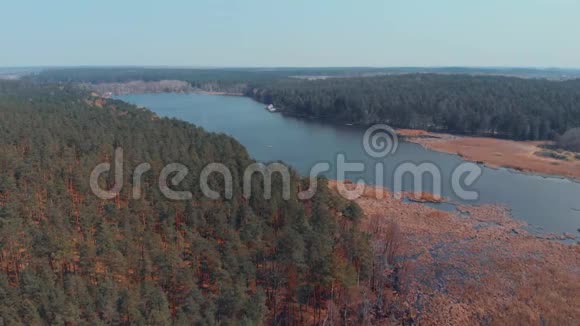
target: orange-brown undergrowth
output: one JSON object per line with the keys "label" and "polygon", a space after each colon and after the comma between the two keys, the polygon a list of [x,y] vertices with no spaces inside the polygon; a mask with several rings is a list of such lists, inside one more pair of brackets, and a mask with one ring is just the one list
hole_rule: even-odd
{"label": "orange-brown undergrowth", "polygon": [[576,159],[564,160],[536,155],[545,150],[539,146],[547,143],[536,141],[516,141],[485,137],[476,137],[460,136],[438,133],[434,133],[418,130],[401,129],[396,132],[411,142],[417,143],[429,149],[458,155],[470,161],[481,162],[491,167],[502,167],[511,168],[522,171],[576,178],[580,178],[580,160]]}
{"label": "orange-brown undergrowth", "polygon": [[[397,224],[400,231],[400,243],[395,260],[394,295],[390,298],[392,310],[409,309],[413,319],[421,324],[474,324],[487,323],[493,325],[537,324],[572,325],[580,319],[580,248],[577,244],[567,245],[531,234],[525,230],[525,224],[511,218],[507,210],[499,206],[487,205],[478,207],[460,206],[457,213],[443,212],[417,203],[405,203],[389,195],[377,200],[374,192],[387,190],[368,187],[365,195],[355,201],[363,208],[367,217],[361,225],[371,233],[382,225]],[[331,186],[336,186],[336,182],[331,182]]]}

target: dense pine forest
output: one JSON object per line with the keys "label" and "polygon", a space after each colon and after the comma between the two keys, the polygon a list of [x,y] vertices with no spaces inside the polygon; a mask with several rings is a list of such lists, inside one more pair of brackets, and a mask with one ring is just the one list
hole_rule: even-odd
{"label": "dense pine forest", "polygon": [[324,80],[307,81],[287,79],[249,89],[246,94],[264,103],[273,103],[289,114],[335,122],[361,124],[386,123],[398,128],[408,128],[464,134],[473,134],[524,140],[554,139],[571,128],[580,126],[580,80],[556,81],[487,76],[420,74],[361,78],[331,78]]}
{"label": "dense pine forest", "polygon": [[[380,288],[369,286],[375,270],[385,268],[375,261],[369,238],[358,226],[362,213],[356,204],[343,200],[323,184],[313,199],[298,201],[296,194],[305,181],[293,174],[291,200],[282,200],[281,181],[274,178],[273,198],[265,201],[260,176],[254,178],[253,196],[244,199],[241,190],[243,169],[252,162],[244,148],[229,136],[209,133],[188,123],[170,119],[160,119],[150,112],[119,101],[101,98],[73,87],[4,80],[0,85],[0,324],[53,325],[113,324],[168,325],[237,325],[317,323],[328,317],[333,308],[336,318],[354,323],[367,317],[351,296],[355,293],[362,297]],[[113,200],[100,200],[89,189],[89,174],[97,164],[111,161],[116,147],[124,148],[124,188]],[[204,198],[197,184],[200,171],[209,162],[222,162],[231,169],[234,177],[234,195],[232,199],[212,200]],[[172,201],[165,198],[156,185],[160,170],[166,163],[185,163],[190,173],[178,187],[193,191],[193,200]],[[131,198],[131,172],[139,163],[149,162],[153,169],[144,175],[143,196],[137,200]],[[209,180],[215,189],[223,189],[223,178],[213,173]],[[114,181],[111,176],[100,181],[110,187]]]}
{"label": "dense pine forest", "polygon": [[263,103],[276,105],[286,114],[332,122],[360,124],[386,123],[398,128],[412,128],[463,134],[481,135],[522,140],[554,140],[571,128],[580,127],[580,79],[555,80],[507,77],[513,75],[521,77],[553,77],[562,71],[522,69],[403,68],[310,68],[260,69],[208,69],[79,68],[75,69],[55,69],[43,71],[30,78],[44,82],[77,83],[122,83],[137,80],[147,81],[176,80],[186,81],[195,89],[236,93],[242,93]]}
{"label": "dense pine forest", "polygon": [[[445,288],[438,275],[449,269],[449,262],[423,261],[429,272],[416,268],[415,241],[437,241],[431,224],[402,232],[391,216],[405,217],[393,202],[362,204],[369,216],[355,203],[342,199],[324,179],[313,199],[299,200],[297,194],[309,184],[295,173],[291,174],[291,200],[283,200],[282,179],[275,174],[271,200],[264,199],[265,186],[259,173],[252,181],[252,197],[243,196],[243,170],[254,161],[236,140],[175,119],[160,118],[150,111],[113,99],[103,98],[85,87],[98,82],[91,73],[73,78],[59,70],[18,81],[0,81],[0,325],[244,325],[411,324],[450,312],[449,304],[473,304],[482,323],[512,311],[493,295],[483,298],[501,308],[483,308],[463,281]],[[186,80],[194,88],[215,87],[227,91],[234,88],[264,103],[273,103],[286,114],[340,123],[386,122],[396,126],[524,139],[556,139],[561,148],[578,150],[580,80],[557,81],[481,76],[419,74],[311,79],[289,78],[283,74],[254,78],[211,75],[175,79],[165,71],[157,71],[143,81]],[[535,303],[512,299],[507,301],[531,307],[525,315],[560,314],[540,303],[558,292],[561,300],[572,296],[567,277],[554,282],[527,273],[508,273],[501,265],[492,271],[502,275],[488,293],[511,292],[504,284],[556,285]],[[98,163],[113,162],[116,148],[124,149],[122,192],[110,200],[99,199],[90,189],[89,176]],[[223,163],[233,172],[233,198],[214,200],[204,197],[198,183],[201,169],[211,162]],[[187,165],[190,174],[173,189],[192,191],[193,199],[184,201],[167,200],[158,186],[160,172],[169,162]],[[142,197],[134,200],[132,171],[143,162],[153,167],[143,175]],[[209,184],[223,196],[226,182],[219,174],[211,174]],[[125,82],[137,77],[125,73],[113,78],[105,70],[102,82]],[[99,181],[103,188],[112,188],[115,181],[113,174],[104,174]],[[443,213],[411,212],[413,221],[429,215],[427,221]],[[469,241],[449,240],[455,245],[480,238],[469,234]],[[528,298],[528,291],[516,292],[515,298]],[[561,264],[573,270],[573,262]],[[498,238],[492,234],[494,250]],[[500,255],[500,262],[512,261]]]}

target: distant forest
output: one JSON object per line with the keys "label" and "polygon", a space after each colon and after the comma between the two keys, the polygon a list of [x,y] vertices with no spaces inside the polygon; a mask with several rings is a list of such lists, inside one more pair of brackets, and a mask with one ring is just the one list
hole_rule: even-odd
{"label": "distant forest", "polygon": [[272,103],[289,114],[335,122],[361,124],[386,123],[398,128],[408,128],[464,134],[484,135],[524,140],[552,139],[572,128],[580,126],[580,80],[554,81],[501,77],[424,74],[403,75],[361,78],[335,78],[311,81],[281,80],[248,90],[246,94],[261,102]]}
{"label": "distant forest", "polygon": [[[196,89],[244,94],[266,104],[274,104],[285,114],[337,123],[350,123],[364,125],[376,123],[386,123],[398,128],[411,128],[471,135],[482,135],[522,140],[552,140],[575,127],[580,127],[580,79],[554,81],[545,79],[506,77],[512,75],[523,77],[552,77],[567,74],[574,76],[574,71],[521,69],[413,68],[297,68],[273,69],[179,69],[80,68],[46,70],[30,78],[41,82],[95,83],[127,82],[134,80],[154,81],[165,80],[180,80],[188,82]],[[495,73],[505,76],[490,76]]]}
{"label": "distant forest", "polygon": [[[231,137],[210,133],[185,122],[159,118],[150,112],[119,101],[100,98],[73,87],[19,82],[0,81],[0,321],[4,324],[43,325],[133,324],[142,325],[239,325],[320,323],[329,313],[327,306],[336,307],[335,316],[352,325],[370,317],[369,309],[381,309],[382,291],[391,291],[381,277],[389,262],[371,248],[369,236],[358,229],[362,211],[357,205],[341,198],[322,183],[315,197],[307,201],[297,200],[296,192],[307,184],[294,174],[291,181],[292,199],[283,201],[280,178],[274,177],[273,199],[263,199],[264,188],[259,175],[254,178],[253,195],[246,199],[241,193],[243,169],[252,162],[244,148]],[[111,162],[115,147],[124,148],[125,186],[119,195],[108,201],[93,196],[88,184],[91,171],[98,163]],[[234,181],[234,198],[214,201],[204,198],[199,190],[198,177],[202,168],[209,162],[222,162],[232,170]],[[161,167],[174,162],[185,164],[191,173],[176,189],[190,189],[194,194],[191,201],[171,201],[164,198],[156,185]],[[131,172],[137,164],[149,162],[153,170],[144,174],[143,197],[137,200],[131,199]],[[223,194],[223,177],[212,173],[209,183]],[[113,175],[100,180],[104,188],[113,184]],[[362,304],[350,296],[374,298]]]}
{"label": "distant forest", "polygon": [[49,68],[38,71],[31,71],[25,70],[25,75],[33,74],[35,80],[46,82],[87,82],[100,83],[123,82],[138,80],[148,81],[171,80],[181,80],[193,83],[206,81],[235,82],[248,82],[262,80],[270,80],[289,77],[325,76],[332,77],[351,77],[423,73],[505,76],[528,78],[544,78],[554,80],[562,80],[580,78],[580,69],[566,69],[502,68],[445,67],[437,68],[415,67],[390,67],[384,68],[362,67],[334,67],[302,68],[296,67],[278,68],[205,68],[121,67],[87,67],[83,68]]}

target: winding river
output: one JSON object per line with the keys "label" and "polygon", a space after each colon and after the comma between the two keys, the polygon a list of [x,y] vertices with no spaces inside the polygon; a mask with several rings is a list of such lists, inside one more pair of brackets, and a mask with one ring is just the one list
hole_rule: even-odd
{"label": "winding river", "polygon": [[[580,183],[567,179],[526,174],[504,169],[483,168],[483,174],[467,189],[479,192],[479,198],[474,201],[466,201],[457,197],[451,187],[451,174],[456,167],[465,162],[458,156],[427,150],[417,144],[400,141],[396,152],[384,158],[376,159],[366,154],[362,144],[365,129],[349,126],[339,126],[301,120],[266,111],[264,105],[244,97],[189,94],[160,93],[127,95],[116,97],[132,104],[146,107],[161,116],[178,118],[202,127],[206,130],[231,135],[244,145],[255,160],[267,162],[280,160],[290,165],[304,175],[308,175],[312,166],[319,162],[329,162],[332,168],[326,175],[330,178],[337,178],[335,167],[338,154],[343,154],[347,161],[363,162],[366,168],[365,172],[346,174],[347,179],[363,178],[367,183],[375,184],[375,165],[380,162],[384,164],[385,186],[392,189],[394,168],[405,162],[416,163],[432,162],[440,168],[442,179],[442,195],[456,203],[474,204],[491,203],[504,205],[510,209],[514,217],[528,222],[533,230],[558,233],[568,232],[577,236],[580,225]],[[403,189],[412,190],[412,177],[404,177]],[[430,178],[425,178],[426,191],[431,191]],[[441,209],[449,209],[449,205],[442,205]]]}

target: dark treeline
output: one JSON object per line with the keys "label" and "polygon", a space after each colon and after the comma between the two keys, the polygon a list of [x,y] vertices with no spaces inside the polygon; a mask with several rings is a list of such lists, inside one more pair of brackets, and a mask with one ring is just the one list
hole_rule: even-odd
{"label": "dark treeline", "polygon": [[[2,323],[36,325],[126,324],[173,325],[205,324],[209,325],[297,324],[320,322],[332,313],[342,320],[354,323],[370,316],[367,300],[354,301],[350,296],[357,292],[360,298],[373,292],[366,285],[375,268],[382,271],[385,267],[375,262],[368,236],[359,230],[360,208],[340,198],[323,183],[313,200],[301,201],[296,198],[297,190],[306,184],[295,175],[291,178],[292,200],[282,200],[281,179],[274,178],[273,199],[263,200],[263,188],[259,175],[253,179],[253,196],[244,199],[241,192],[243,169],[252,162],[244,148],[231,137],[209,133],[187,123],[169,119],[160,119],[148,111],[117,101],[93,97],[83,91],[62,86],[38,85],[21,82],[0,82],[0,314]],[[89,175],[97,164],[111,161],[116,147],[124,148],[124,189],[112,200],[100,200],[89,189]],[[234,179],[234,197],[230,200],[209,200],[202,196],[197,182],[201,169],[209,162],[222,162],[231,169]],[[175,188],[192,190],[194,199],[187,201],[171,201],[163,197],[157,186],[160,171],[166,163],[180,162],[189,168],[189,175]],[[152,170],[144,174],[143,197],[137,200],[131,198],[132,169],[144,162],[151,163]],[[223,194],[223,177],[212,173],[209,183]],[[111,175],[100,180],[104,188],[113,186]]]}
{"label": "dark treeline", "polygon": [[108,68],[102,67],[86,68],[50,68],[32,72],[34,80],[45,82],[105,83],[135,81],[184,80],[193,84],[207,82],[219,82],[225,85],[229,83],[244,83],[256,81],[269,81],[291,77],[348,77],[399,74],[427,73],[508,76],[528,78],[544,78],[558,80],[580,78],[580,70],[574,69],[495,68],[453,67],[428,68],[424,67],[387,67],[383,68],[363,67],[325,67],[303,68],[296,67],[280,68],[198,68],[112,67]]}
{"label": "dark treeline", "polygon": [[552,139],[571,128],[580,126],[580,80],[573,80],[556,82],[547,80],[457,75],[411,74],[404,75],[363,78],[335,78],[315,81],[281,80],[267,84],[257,84],[247,91],[247,95],[265,103],[273,103],[289,114],[335,122],[360,124],[387,123],[394,127],[423,129],[456,133],[486,135],[518,139]]}
{"label": "dark treeline", "polygon": [[249,83],[269,84],[275,81],[293,76],[325,76],[348,75],[359,75],[365,73],[377,72],[372,68],[278,68],[274,69],[260,68],[233,68],[211,69],[165,68],[144,68],[135,67],[131,68],[58,68],[43,70],[26,78],[45,83],[109,84],[114,83],[126,83],[134,81],[155,82],[166,80],[173,80],[186,81],[194,88],[206,91],[214,91],[236,93],[242,93],[246,91]]}
{"label": "dark treeline", "polygon": [[252,82],[269,82],[294,76],[354,76],[364,74],[384,73],[385,69],[373,68],[231,68],[209,69],[177,68],[135,68],[56,68],[44,70],[32,75],[31,78],[37,81],[44,82],[75,83],[119,83],[133,81],[148,81],[177,80],[186,81],[195,87],[211,83],[217,84],[223,89],[237,85],[245,85]]}

